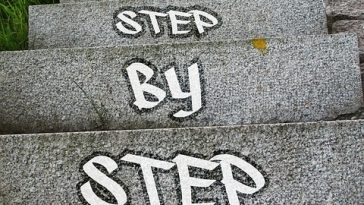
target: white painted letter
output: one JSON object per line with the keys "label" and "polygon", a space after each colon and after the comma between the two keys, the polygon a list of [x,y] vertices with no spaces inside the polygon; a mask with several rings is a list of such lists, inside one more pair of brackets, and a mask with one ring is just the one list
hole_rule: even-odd
{"label": "white painted letter", "polygon": [[[223,175],[223,179],[222,182],[225,186],[229,201],[229,204],[240,204],[239,199],[237,193],[238,192],[245,194],[253,194],[263,188],[265,184],[265,180],[262,174],[253,166],[244,160],[234,156],[226,154],[216,156],[211,159],[213,161],[220,161],[222,171]],[[250,176],[255,183],[256,187],[250,187],[240,183],[234,179],[232,171],[231,164],[237,167],[243,171]]]}
{"label": "white painted letter", "polygon": [[177,157],[172,160],[177,164],[177,165],[180,181],[182,196],[182,205],[212,205],[216,204],[214,202],[206,203],[197,203],[199,204],[192,203],[192,194],[191,187],[208,187],[213,184],[216,180],[201,179],[197,178],[190,177],[189,171],[188,167],[191,166],[203,169],[212,170],[216,168],[216,167],[220,164],[209,161],[204,160],[183,155],[178,155]]}
{"label": "white painted letter", "polygon": [[127,196],[123,188],[117,183],[108,177],[94,166],[94,163],[99,164],[106,168],[106,170],[110,173],[117,169],[118,167],[116,162],[110,158],[105,156],[99,156],[92,159],[86,163],[83,167],[84,172],[92,179],[96,182],[104,187],[113,194],[118,204],[111,204],[104,201],[97,196],[93,191],[90,182],[88,182],[81,186],[80,190],[82,195],[87,202],[91,205],[124,205],[127,201]]}
{"label": "white painted letter", "polygon": [[[154,72],[153,70],[146,65],[142,63],[133,63],[126,69],[128,74],[129,79],[134,93],[135,99],[134,105],[136,105],[140,110],[143,109],[148,109],[152,108],[156,106],[162,101],[163,101],[166,96],[166,92],[161,89],[157,87],[147,83],[153,76]],[[151,102],[146,100],[143,92],[147,92],[154,95],[154,96],[158,98],[158,102]],[[146,78],[145,83],[141,84],[138,74],[138,72],[142,73]]]}
{"label": "white painted letter", "polygon": [[173,98],[178,99],[184,99],[190,97],[191,97],[192,105],[192,110],[190,111],[182,111],[184,110],[179,111],[173,115],[173,116],[177,118],[181,118],[186,117],[196,112],[201,109],[202,105],[202,99],[201,95],[202,95],[200,79],[198,64],[196,63],[194,64],[188,68],[190,86],[189,87],[190,93],[183,92],[177,78],[176,72],[174,67],[165,72],[166,79]]}
{"label": "white painted letter", "polygon": [[[128,29],[120,22],[117,23],[116,26],[121,32],[125,34],[134,35],[142,31],[142,27],[137,22],[133,20],[131,20],[137,16],[137,15],[135,12],[131,11],[124,11],[117,15],[118,18],[124,22],[127,23],[135,29],[136,30],[132,30]],[[126,17],[129,16],[130,18]]]}
{"label": "white painted letter", "polygon": [[151,205],[160,205],[160,200],[158,194],[157,189],[153,175],[152,168],[153,167],[165,170],[168,170],[172,168],[176,164],[163,161],[147,158],[129,154],[125,156],[120,160],[122,160],[127,161],[132,163],[139,164],[142,170],[143,175],[146,187],[150,202]]}
{"label": "white painted letter", "polygon": [[164,17],[168,16],[167,14],[156,12],[144,10],[140,10],[142,11],[139,11],[139,13],[148,15],[149,17],[154,30],[155,34],[159,34],[161,32],[158,21],[157,20],[157,16],[160,17]]}
{"label": "white painted letter", "polygon": [[190,23],[190,21],[180,20],[177,19],[177,14],[178,16],[189,17],[193,15],[188,13],[183,12],[175,11],[172,10],[167,13],[169,14],[172,28],[172,33],[173,35],[186,34],[190,32],[191,31],[179,31],[178,28],[178,24],[185,24],[183,25]]}
{"label": "white painted letter", "polygon": [[[195,10],[190,11],[190,13],[192,13],[194,17],[196,26],[200,34],[204,33],[205,31],[204,27],[212,27],[218,24],[218,22],[217,18],[203,11]],[[208,23],[201,20],[201,16],[202,16],[211,21],[211,23]]]}

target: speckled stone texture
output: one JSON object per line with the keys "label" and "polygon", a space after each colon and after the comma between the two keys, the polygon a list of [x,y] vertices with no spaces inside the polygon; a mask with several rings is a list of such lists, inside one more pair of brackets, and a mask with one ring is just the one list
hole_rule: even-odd
{"label": "speckled stone texture", "polygon": [[356,33],[359,39],[359,43],[360,53],[361,62],[364,62],[364,20],[339,20],[341,21],[336,21],[333,25],[333,32],[336,33],[343,32],[347,32]]}
{"label": "speckled stone texture", "polygon": [[[363,166],[364,156],[363,146],[364,140],[364,121],[338,121],[328,122],[299,124],[259,125],[236,127],[196,128],[155,130],[137,131],[120,131],[29,135],[16,135],[0,136],[0,191],[0,201],[7,205],[20,204],[81,204],[78,194],[77,184],[91,179],[83,175],[81,166],[96,152],[106,152],[114,156],[121,155],[114,160],[118,160],[124,156],[123,152],[127,150],[140,153],[138,155],[165,160],[170,162],[177,153],[186,153],[207,160],[211,159],[217,152],[222,151],[243,157],[244,156],[260,170],[267,182],[265,188],[253,196],[240,196],[241,203],[247,204],[361,204],[364,194]],[[113,179],[119,179],[128,189],[127,194],[132,205],[144,205],[148,203],[148,197],[138,174],[139,166],[131,167],[124,164],[119,164],[119,169],[114,172]],[[155,171],[157,186],[164,204],[177,205],[180,199],[177,170],[173,170],[165,172]],[[216,182],[208,189],[198,189],[197,194],[192,198],[196,200],[206,198],[213,199],[218,204],[222,205],[226,204],[223,184]],[[219,180],[219,167],[213,173],[207,171],[200,173],[197,177]],[[94,187],[96,191],[103,186]]]}
{"label": "speckled stone texture", "polygon": [[[186,42],[211,40],[211,41],[236,38],[241,39],[261,37],[271,37],[297,35],[310,35],[323,34],[327,33],[325,11],[324,7],[322,2],[315,0],[286,0],[273,3],[271,0],[239,1],[224,0],[220,1],[203,0],[189,1],[173,0],[169,1],[159,0],[152,1],[148,0],[123,0],[125,1],[89,2],[85,2],[81,4],[69,4],[47,5],[31,6],[29,10],[29,47],[34,49],[45,48],[82,47],[105,46],[145,44],[168,43]],[[113,28],[113,15],[116,10],[123,6],[153,6],[164,8],[170,5],[184,7],[198,5],[209,8],[219,14],[223,22],[222,26],[214,30],[209,31],[208,35],[201,38],[194,36],[186,38],[171,38],[166,34],[158,38],[152,37],[148,28],[145,34],[138,38],[126,38],[119,35]],[[167,31],[166,23],[163,24]]]}
{"label": "speckled stone texture", "polygon": [[[91,1],[89,0],[61,0],[58,2],[63,3],[79,3]],[[101,1],[99,2],[104,1],[118,1],[116,0],[91,0],[96,2]]]}
{"label": "speckled stone texture", "polygon": [[[16,52],[0,52],[1,87],[0,104],[0,133],[23,133],[123,129],[154,128],[198,126],[234,125],[256,123],[267,123],[313,121],[327,119],[333,119],[340,115],[356,111],[362,104],[362,94],[360,70],[358,60],[357,39],[355,35],[339,34],[335,35],[293,37],[283,39],[266,39],[267,50],[253,48],[253,40],[209,42],[183,44],[105,48],[40,50]],[[176,121],[168,116],[177,109],[189,110],[190,100],[175,101],[168,99],[151,112],[138,113],[131,106],[134,94],[129,87],[129,80],[122,72],[127,67],[126,62],[137,57],[145,59],[155,65],[160,72],[174,62],[183,79],[187,79],[187,68],[197,56],[202,70],[204,106],[197,115],[188,120]],[[164,90],[169,91],[163,76],[159,73],[156,81]]]}
{"label": "speckled stone texture", "polygon": [[[362,78],[362,82],[364,82],[364,63],[360,65],[361,69]],[[364,92],[364,83],[362,83],[363,89]]]}
{"label": "speckled stone texture", "polygon": [[[335,35],[293,37],[283,39],[265,39],[267,50],[253,48],[253,40],[228,41],[165,45],[101,48],[40,50],[16,52],[0,52],[0,89],[2,93],[0,97],[0,133],[24,133],[122,129],[156,128],[199,126],[234,125],[244,124],[312,121],[328,119],[334,119],[339,115],[355,112],[362,104],[362,87],[358,56],[357,39],[355,35],[339,34]],[[189,110],[190,100],[175,101],[169,98],[158,107],[151,112],[139,113],[132,108],[134,94],[129,87],[129,80],[123,73],[127,66],[126,62],[137,57],[145,59],[155,65],[160,72],[153,85],[157,84],[167,92],[168,88],[161,72],[174,62],[182,79],[187,79],[187,68],[197,56],[202,70],[203,94],[204,104],[198,115],[186,120],[178,121],[171,119],[169,115],[179,109]]]}
{"label": "speckled stone texture", "polygon": [[364,4],[362,0],[329,0],[329,4],[328,13],[329,17],[333,19],[334,21],[339,20],[347,19],[356,20],[364,20]]}

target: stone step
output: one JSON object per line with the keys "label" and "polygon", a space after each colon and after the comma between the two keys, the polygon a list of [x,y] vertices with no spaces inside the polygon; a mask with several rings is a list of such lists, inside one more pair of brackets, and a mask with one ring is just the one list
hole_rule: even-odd
{"label": "stone step", "polygon": [[0,53],[0,119],[0,133],[23,133],[126,129],[163,128],[249,124],[329,120],[334,119],[340,115],[356,111],[362,104],[362,92],[358,54],[358,43],[356,35],[346,34],[245,40],[140,46],[129,46],[109,48],[64,49],[5,52]]}
{"label": "stone step", "polygon": [[[327,11],[328,17],[334,21],[347,19],[356,20],[364,20],[364,5],[362,1],[363,0],[325,0],[323,1],[327,7]],[[61,3],[72,3],[89,2],[89,0],[60,0]],[[94,1],[100,1],[98,2],[107,1],[113,1],[111,0],[91,0]],[[119,2],[124,2],[128,0],[126,0],[119,0]],[[150,2],[149,0],[148,3]]]}
{"label": "stone step", "polygon": [[345,32],[349,32],[356,33],[358,37],[359,41],[360,55],[361,62],[364,62],[364,20],[341,20],[334,23],[333,24],[332,29],[334,33]]}
{"label": "stone step", "polygon": [[[325,10],[322,2],[315,0],[282,0],[278,2],[267,0],[249,1],[251,0],[237,1],[223,0],[218,2],[209,0],[183,1],[179,0],[163,1],[129,0],[127,1],[87,2],[80,4],[67,4],[31,6],[29,10],[29,47],[33,49],[47,48],[84,47],[147,44],[168,43],[231,39],[242,39],[262,37],[272,37],[296,35],[327,34]],[[155,19],[144,13],[158,10],[160,14],[169,16],[157,17],[153,26],[150,19]],[[122,16],[127,19],[122,21]],[[132,21],[130,18],[135,16]]]}
{"label": "stone step", "polygon": [[105,202],[113,204],[123,204],[127,201],[134,205],[157,204],[193,204],[190,202],[212,202],[219,205],[239,204],[360,204],[364,196],[363,163],[364,121],[336,121],[331,122],[243,126],[231,127],[198,128],[99,132],[17,135],[0,136],[0,186],[2,191],[0,201],[6,204],[101,204]]}

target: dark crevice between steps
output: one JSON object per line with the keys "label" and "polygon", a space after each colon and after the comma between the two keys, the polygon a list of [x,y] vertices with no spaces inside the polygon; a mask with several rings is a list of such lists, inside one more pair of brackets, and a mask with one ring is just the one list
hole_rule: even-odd
{"label": "dark crevice between steps", "polygon": [[361,108],[356,111],[352,113],[341,115],[340,115],[333,121],[342,120],[353,120],[364,119],[364,107]]}
{"label": "dark crevice between steps", "polygon": [[332,20],[335,22],[341,20],[364,20],[363,18],[357,16],[353,16],[342,14],[338,15],[336,15],[332,17]]}
{"label": "dark crevice between steps", "polygon": [[333,24],[338,21],[345,20],[364,20],[364,19],[354,16],[346,15],[340,15],[332,16],[329,14],[327,14],[327,25],[329,34],[333,34]]}

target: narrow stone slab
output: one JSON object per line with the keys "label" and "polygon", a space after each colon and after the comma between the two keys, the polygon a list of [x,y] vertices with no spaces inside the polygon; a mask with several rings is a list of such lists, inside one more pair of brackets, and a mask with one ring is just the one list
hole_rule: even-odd
{"label": "narrow stone slab", "polygon": [[362,62],[364,62],[364,20],[340,20],[342,21],[338,21],[333,24],[333,32],[336,33],[343,32],[347,32],[356,33],[358,37],[359,41],[360,57]]}
{"label": "narrow stone slab", "polygon": [[354,112],[362,105],[362,94],[357,42],[356,35],[339,34],[335,35],[294,37],[283,39],[262,39],[197,43],[107,48],[65,49],[13,52],[1,52],[0,57],[1,82],[0,109],[0,132],[5,133],[22,133],[118,129],[156,128],[195,126],[235,125],[242,124],[313,121],[327,119],[334,119],[339,115]]}
{"label": "narrow stone slab", "polygon": [[364,121],[344,121],[301,124],[267,125],[235,127],[198,128],[130,131],[98,132],[0,136],[0,183],[1,191],[0,200],[5,204],[102,204],[95,200],[116,204],[123,204],[126,200],[134,205],[156,204],[160,202],[172,205],[202,202],[213,202],[220,205],[238,204],[360,204],[364,196],[363,163]]}
{"label": "narrow stone slab", "polygon": [[[123,1],[87,2],[80,4],[67,4],[31,6],[29,10],[29,48],[42,48],[81,47],[147,44],[188,42],[229,39],[237,38],[241,39],[263,37],[271,37],[297,35],[311,35],[327,33],[324,3],[316,0],[287,0],[276,2],[269,0],[249,1],[251,0],[237,1],[223,0],[218,1],[204,0],[189,1],[173,0],[169,1],[159,0],[152,1],[138,0],[127,0]],[[147,13],[154,12],[151,17]]]}

